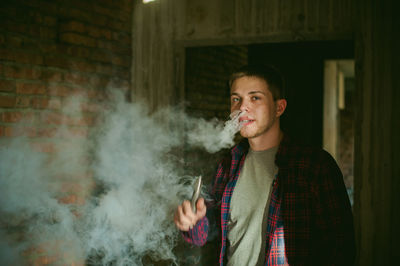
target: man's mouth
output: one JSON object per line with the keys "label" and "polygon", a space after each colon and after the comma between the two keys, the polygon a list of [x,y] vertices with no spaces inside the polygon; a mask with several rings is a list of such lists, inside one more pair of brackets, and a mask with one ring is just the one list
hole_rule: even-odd
{"label": "man's mouth", "polygon": [[240,118],[240,122],[239,120],[241,126],[245,126],[255,121],[255,120],[247,118],[242,118],[241,120]]}

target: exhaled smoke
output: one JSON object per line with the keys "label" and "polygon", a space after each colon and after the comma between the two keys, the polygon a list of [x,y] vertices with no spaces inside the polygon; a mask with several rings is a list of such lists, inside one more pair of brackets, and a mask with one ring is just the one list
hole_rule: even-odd
{"label": "exhaled smoke", "polygon": [[209,153],[214,153],[222,149],[231,147],[234,144],[233,141],[235,134],[239,131],[241,127],[239,122],[239,118],[244,115],[244,112],[236,111],[230,115],[230,120],[224,123],[216,119],[209,121],[202,119],[187,119],[187,136],[189,145],[204,147]]}
{"label": "exhaled smoke", "polygon": [[[234,135],[239,129],[239,113],[234,114],[227,123],[190,118],[183,113],[172,109],[166,110],[150,115],[142,104],[125,103],[121,94],[115,93],[113,104],[108,104],[101,116],[97,125],[92,128],[90,135],[78,137],[74,134],[69,134],[71,127],[82,130],[77,125],[87,115],[80,112],[81,102],[85,102],[85,97],[74,96],[62,111],[66,120],[57,127],[55,137],[46,144],[54,145],[54,151],[47,153],[36,151],[34,142],[29,139],[14,139],[2,144],[0,150],[0,213],[1,219],[0,264],[30,264],[36,259],[29,254],[42,254],[54,259],[50,263],[63,265],[83,261],[88,264],[97,265],[142,265],[143,257],[147,256],[155,260],[168,260],[172,263],[177,263],[177,259],[172,251],[179,235],[173,223],[173,211],[184,198],[189,199],[192,192],[192,184],[185,179],[182,160],[179,149],[188,144],[203,147],[211,153],[232,145]],[[72,190],[86,200],[77,205],[63,204],[60,195],[68,197],[65,187],[72,187]],[[93,193],[87,194],[93,188]]]}

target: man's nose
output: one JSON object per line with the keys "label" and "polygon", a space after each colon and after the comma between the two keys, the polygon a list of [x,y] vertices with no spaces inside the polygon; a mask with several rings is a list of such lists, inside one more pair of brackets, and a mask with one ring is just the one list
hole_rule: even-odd
{"label": "man's nose", "polygon": [[248,105],[246,101],[242,101],[240,105],[240,108],[239,108],[241,112],[248,111]]}

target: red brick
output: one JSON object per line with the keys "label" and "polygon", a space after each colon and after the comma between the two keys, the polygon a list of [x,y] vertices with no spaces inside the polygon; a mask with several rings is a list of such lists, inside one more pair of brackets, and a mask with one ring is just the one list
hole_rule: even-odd
{"label": "red brick", "polygon": [[4,127],[2,126],[0,126],[0,137],[4,137]]}
{"label": "red brick", "polygon": [[15,81],[10,80],[6,80],[0,79],[0,91],[6,92],[10,92],[15,91]]}
{"label": "red brick", "polygon": [[41,39],[50,40],[55,40],[57,37],[57,31],[53,28],[46,27],[42,26],[43,27],[39,27],[39,36]]}
{"label": "red brick", "polygon": [[8,47],[17,48],[22,48],[24,42],[23,41],[21,36],[15,36],[8,34],[10,35],[7,35],[6,43],[8,44]]}
{"label": "red brick", "polygon": [[37,131],[37,137],[48,138],[53,138],[57,135],[58,131],[57,128],[38,128]]}
{"label": "red brick", "polygon": [[67,69],[71,68],[72,64],[73,66],[73,62],[72,60],[62,56],[48,55],[46,55],[44,59],[44,61],[47,66],[56,67]]}
{"label": "red brick", "polygon": [[43,57],[39,55],[30,53],[24,51],[20,51],[13,49],[0,49],[0,59],[15,62],[27,64],[36,64],[38,65],[43,64]]}
{"label": "red brick", "polygon": [[60,56],[56,56],[50,55],[52,56],[45,56],[45,61],[46,65],[56,67],[62,68],[70,70],[77,70],[83,72],[95,72],[96,68],[96,64],[91,64],[86,61],[82,61],[74,60],[73,59]]}
{"label": "red brick", "polygon": [[16,56],[16,62],[28,64],[38,65],[42,65],[44,61],[43,56],[40,55],[27,53],[19,52]]}
{"label": "red brick", "polygon": [[64,17],[86,22],[93,24],[102,26],[106,26],[106,25],[108,21],[107,19],[101,16],[97,16],[94,14],[89,12],[74,8],[69,7],[67,8],[61,8],[58,13],[59,15]]}
{"label": "red brick", "polygon": [[111,78],[98,75],[91,75],[90,77],[89,84],[94,87],[101,88],[105,88],[110,83],[110,79]]}
{"label": "red brick", "polygon": [[89,83],[89,77],[76,72],[65,73],[64,78],[66,82],[70,82],[75,84],[86,85]]}
{"label": "red brick", "polygon": [[5,95],[0,95],[0,107],[9,108],[15,107],[16,103],[16,98],[15,96]]}
{"label": "red brick", "polygon": [[55,26],[57,21],[56,18],[42,14],[35,10],[29,10],[28,12],[24,11],[22,11],[26,14],[24,15],[30,18],[28,19],[35,24],[40,24],[46,26]]}
{"label": "red brick", "polygon": [[56,29],[38,25],[36,24],[31,24],[20,22],[13,21],[9,20],[10,21],[4,21],[2,24],[3,29],[7,30],[10,32],[18,33],[26,36],[43,39],[50,40],[54,40],[57,36]]}
{"label": "red brick", "polygon": [[32,137],[36,137],[36,128],[34,127],[29,127],[13,126],[15,127],[10,126],[6,126],[5,129],[4,135],[8,137],[17,137],[21,136]]}
{"label": "red brick", "polygon": [[[62,54],[65,49],[65,46],[61,44],[57,43],[57,44],[50,42],[52,43],[46,42],[41,42],[38,49],[41,52],[45,54],[45,55],[44,59],[46,63],[46,58],[50,56],[47,54]],[[57,56],[52,56],[55,57]]]}
{"label": "red brick", "polygon": [[50,153],[54,153],[58,151],[57,150],[54,143],[48,142],[35,142],[31,144],[33,150],[40,152]]}
{"label": "red brick", "polygon": [[8,65],[3,67],[3,72],[4,76],[8,78],[25,79],[34,79],[32,80],[40,79],[41,75],[41,70],[30,67],[20,66],[13,65],[15,66],[12,66]]}
{"label": "red brick", "polygon": [[49,98],[51,99],[45,98],[32,98],[31,101],[31,106],[36,109],[46,109],[59,110],[61,107],[61,103],[60,99],[54,98]]}
{"label": "red brick", "polygon": [[52,109],[57,110],[61,108],[61,101],[60,99],[52,98],[50,99],[49,99],[47,108],[50,109]]}
{"label": "red brick", "polygon": [[112,40],[123,43],[130,44],[131,42],[131,35],[127,33],[121,32],[113,32],[112,35]]}
{"label": "red brick", "polygon": [[37,94],[42,95],[46,93],[46,90],[45,85],[36,83],[23,83],[17,82],[16,88],[16,92],[19,94]]}
{"label": "red brick", "polygon": [[112,59],[112,64],[120,66],[129,67],[131,64],[130,58],[129,57],[115,56]]}
{"label": "red brick", "polygon": [[1,120],[2,122],[7,123],[14,123],[18,122],[31,123],[33,122],[35,117],[34,113],[30,112],[25,112],[16,111],[12,112],[6,112],[2,113]]}
{"label": "red brick", "polygon": [[53,1],[42,1],[34,0],[36,1],[28,0],[20,0],[17,2],[21,3],[25,6],[31,7],[35,7],[35,9],[39,10],[42,12],[50,14],[57,14],[57,12],[59,9],[59,4]]}
{"label": "red brick", "polygon": [[85,26],[86,25],[82,23],[77,21],[65,21],[67,22],[60,23],[59,29],[61,33],[66,32],[70,32],[85,33],[86,31]]}
{"label": "red brick", "polygon": [[90,47],[96,47],[97,45],[96,39],[82,35],[73,33],[61,33],[59,39],[60,41],[72,44],[85,46]]}
{"label": "red brick", "polygon": [[68,120],[68,117],[65,116],[60,113],[50,112],[46,112],[41,114],[41,122],[45,124],[52,125],[58,125],[67,124]]}
{"label": "red brick", "polygon": [[42,23],[46,26],[56,26],[57,24],[57,19],[55,17],[47,16],[43,16],[43,18]]}
{"label": "red brick", "polygon": [[[71,68],[77,70],[84,72],[96,72],[98,67],[98,64],[95,64],[89,63],[85,61],[76,61]],[[109,74],[110,72],[106,73]]]}
{"label": "red brick", "polygon": [[99,64],[101,63],[97,64],[96,65],[96,72],[104,74],[112,75],[113,70],[114,70],[112,65],[104,64]]}
{"label": "red brick", "polygon": [[94,49],[91,51],[90,58],[91,59],[102,62],[111,63],[113,55],[111,55],[108,51],[96,49],[96,50]]}
{"label": "red brick", "polygon": [[97,43],[97,47],[101,49],[104,49],[112,51],[114,53],[124,55],[126,56],[130,56],[131,52],[131,49],[130,44],[127,44],[112,42],[104,40],[98,40]]}
{"label": "red brick", "polygon": [[88,58],[92,49],[92,48],[83,47],[75,46],[68,46],[67,48],[66,46],[64,53],[65,53],[71,56],[76,57],[84,58]]}
{"label": "red brick", "polygon": [[30,20],[28,21],[34,24],[39,24],[47,26],[55,26],[57,21],[56,18],[42,14],[42,13],[34,9],[32,9],[27,11],[22,9],[19,15],[21,16],[21,12],[26,18],[24,18]]}
{"label": "red brick", "polygon": [[113,9],[109,8],[105,8],[100,5],[94,5],[93,8],[93,10],[97,13],[108,16],[109,17],[121,20],[122,18],[120,16],[122,12],[118,12],[118,10]]}
{"label": "red brick", "polygon": [[[32,30],[33,32],[33,28],[29,27],[29,25],[23,24],[20,22],[18,22],[10,20],[4,20],[6,21],[2,21],[2,29],[10,32],[14,32],[25,34],[29,34]],[[38,30],[36,34],[37,36],[38,34]]]}
{"label": "red brick", "polygon": [[33,39],[26,36],[14,35],[8,34],[6,37],[6,46],[9,48],[14,49],[19,48],[24,50],[25,51],[36,51],[40,50],[41,44],[41,43],[36,40]]}
{"label": "red brick", "polygon": [[50,101],[46,98],[32,98],[30,101],[30,105],[32,108],[39,109],[46,109],[48,106],[48,101]]}
{"label": "red brick", "polygon": [[72,128],[68,128],[67,133],[66,131],[65,137],[69,138],[70,137],[86,138],[88,135],[88,130],[87,128],[75,127],[70,127]]}
{"label": "red brick", "polygon": [[22,96],[17,96],[16,99],[16,107],[24,108],[29,107],[30,107],[30,101],[31,101],[30,97]]}
{"label": "red brick", "polygon": [[95,123],[95,118],[92,116],[87,115],[83,115],[83,116],[75,118],[71,118],[69,121],[69,125],[78,126],[93,126]]}
{"label": "red brick", "polygon": [[81,108],[83,112],[91,112],[96,113],[103,109],[102,108],[100,104],[94,103],[82,103]]}
{"label": "red brick", "polygon": [[59,96],[64,97],[69,95],[72,93],[72,89],[69,87],[68,87],[61,85],[53,85],[53,84],[48,86],[48,94],[52,96]]}
{"label": "red brick", "polygon": [[102,90],[94,89],[90,89],[92,90],[87,90],[87,94],[88,98],[103,99],[105,98],[105,92]]}
{"label": "red brick", "polygon": [[112,33],[110,30],[97,27],[89,26],[87,28],[87,32],[89,36],[96,38],[102,38],[107,40],[111,40],[112,38]]}
{"label": "red brick", "polygon": [[59,82],[63,80],[63,73],[60,72],[55,70],[45,69],[46,70],[42,70],[42,76],[41,80],[49,82]]}
{"label": "red brick", "polygon": [[6,112],[1,114],[1,121],[7,123],[14,123],[20,121],[22,118],[22,112]]}

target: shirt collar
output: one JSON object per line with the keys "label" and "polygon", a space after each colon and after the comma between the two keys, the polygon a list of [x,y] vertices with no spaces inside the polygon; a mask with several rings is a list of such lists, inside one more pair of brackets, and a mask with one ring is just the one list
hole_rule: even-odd
{"label": "shirt collar", "polygon": [[[278,167],[282,167],[288,163],[288,159],[287,157],[288,153],[288,149],[291,144],[291,142],[290,137],[286,134],[284,134],[279,146],[275,159],[275,162]],[[245,138],[232,148],[231,153],[232,157],[241,156],[247,153],[249,149],[249,145],[248,140]]]}

